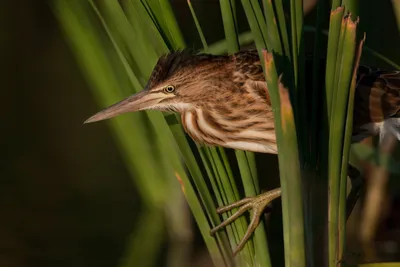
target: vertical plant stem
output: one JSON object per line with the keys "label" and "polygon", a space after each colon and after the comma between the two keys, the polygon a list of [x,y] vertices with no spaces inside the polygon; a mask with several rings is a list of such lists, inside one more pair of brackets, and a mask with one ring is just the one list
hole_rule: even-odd
{"label": "vertical plant stem", "polygon": [[361,56],[363,45],[365,41],[365,34],[364,37],[360,42],[358,46],[354,64],[350,90],[349,91],[349,97],[347,110],[346,123],[344,142],[344,147],[341,170],[339,203],[338,234],[338,258],[341,267],[341,261],[343,257],[345,249],[346,227],[347,213],[346,208],[347,186],[347,175],[348,169],[349,155],[351,143],[351,139],[353,127],[353,116],[354,98],[356,86],[356,81],[357,73]]}
{"label": "vertical plant stem", "polygon": [[234,0],[220,0],[220,7],[222,15],[225,36],[227,40],[228,52],[230,53],[234,53],[238,51],[239,49],[239,43],[237,33],[235,15]]}
{"label": "vertical plant stem", "polygon": [[288,267],[298,266],[302,267],[306,265],[304,234],[302,195],[302,190],[300,166],[295,122],[293,110],[288,92],[278,78],[274,61],[273,55],[264,50],[263,54],[265,62],[265,75],[271,97],[275,121],[275,128],[278,148],[279,166],[281,179],[283,223],[285,252],[285,266]]}
{"label": "vertical plant stem", "polygon": [[188,5],[195,23],[197,31],[198,31],[199,35],[200,38],[203,46],[204,51],[207,52],[208,50],[208,45],[207,43],[201,27],[199,22],[197,18],[197,16],[194,10],[190,0],[187,0]]}
{"label": "vertical plant stem", "polygon": [[344,210],[344,199],[346,196],[346,188],[347,168],[344,174],[342,172],[343,163],[347,165],[347,161],[342,163],[343,155],[348,159],[348,154],[350,142],[348,140],[347,147],[344,146],[344,140],[351,137],[351,131],[347,132],[346,138],[346,115],[348,111],[349,92],[353,74],[354,62],[355,56],[354,56],[356,36],[356,28],[359,21],[353,22],[349,16],[342,19],[342,25],[339,44],[339,48],[336,61],[336,75],[338,80],[335,84],[334,92],[330,122],[330,136],[335,138],[330,138],[329,147],[329,181],[328,210],[329,260],[329,266],[335,266],[340,259],[339,256],[343,248],[344,242],[340,242],[339,237],[339,223],[340,217],[347,215]]}

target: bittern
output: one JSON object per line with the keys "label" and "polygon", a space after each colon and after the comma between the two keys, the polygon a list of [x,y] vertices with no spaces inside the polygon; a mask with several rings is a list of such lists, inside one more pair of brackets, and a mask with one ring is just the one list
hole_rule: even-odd
{"label": "bittern", "polygon": [[[220,55],[200,54],[187,50],[180,50],[162,56],[157,63],[144,90],[125,99],[101,111],[88,119],[85,123],[103,120],[125,113],[146,110],[155,110],[181,113],[181,119],[184,129],[193,140],[205,144],[255,152],[277,154],[277,148],[273,115],[270,98],[265,80],[261,63],[257,51],[253,50],[240,52],[230,55]],[[400,114],[400,72],[375,70],[364,67],[360,67],[358,72],[354,108],[353,142],[357,142],[368,136],[380,134],[393,133],[399,140]],[[280,188],[252,197],[243,199],[235,203],[218,209],[218,213],[225,212],[235,207],[240,207],[237,212],[217,227],[211,230],[212,234],[234,220],[249,209],[253,210],[251,222],[245,235],[237,246],[234,255],[242,248],[257,226],[264,209],[272,200],[279,197],[281,193]]]}

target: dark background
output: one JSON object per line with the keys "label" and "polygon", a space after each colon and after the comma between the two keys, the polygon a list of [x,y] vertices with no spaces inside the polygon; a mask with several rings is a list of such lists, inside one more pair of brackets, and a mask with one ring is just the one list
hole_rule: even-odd
{"label": "dark background", "polygon": [[[84,78],[81,74],[50,7],[49,1],[41,0],[1,1],[0,7],[1,47],[1,113],[0,140],[3,151],[0,164],[0,267],[39,266],[116,266],[123,255],[126,243],[135,221],[140,207],[135,189],[107,125],[99,123],[91,127],[82,124],[85,119],[100,109],[95,102]],[[390,9],[390,1],[381,1],[371,9],[373,1],[363,1],[360,11],[361,29],[367,32],[367,45],[388,56],[394,61],[400,62],[400,40],[394,15],[386,11]],[[223,34],[218,1],[198,1],[192,1],[209,43],[223,39]],[[185,0],[173,0],[172,4],[188,45],[200,48],[197,32]],[[393,203],[388,216],[394,226],[383,226],[382,235],[390,228],[398,232],[398,215],[391,215],[396,209],[396,190],[393,194]],[[388,67],[383,62],[365,53],[364,63],[375,66]],[[196,232],[196,251],[202,248],[201,236]],[[277,173],[276,158],[272,158],[271,171]],[[243,21],[240,31],[247,30],[247,24]],[[400,253],[400,244],[396,238],[397,246],[396,253]],[[241,10],[238,18],[245,21]]]}

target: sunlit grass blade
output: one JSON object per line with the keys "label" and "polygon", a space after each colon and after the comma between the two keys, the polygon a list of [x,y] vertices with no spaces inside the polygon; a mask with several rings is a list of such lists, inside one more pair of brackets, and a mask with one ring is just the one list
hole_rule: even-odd
{"label": "sunlit grass blade", "polygon": [[[251,169],[251,165],[249,165],[248,160],[246,153],[242,151],[236,150],[235,152],[239,168],[240,174],[242,179],[244,191],[246,196],[255,196],[261,192],[256,192],[256,187],[254,181],[255,177],[253,178]],[[266,233],[264,229],[264,225],[262,221],[260,221],[259,225],[254,233],[254,243],[257,260],[259,264],[263,264],[260,266],[271,266],[270,258],[266,236]]]}
{"label": "sunlit grass blade", "polygon": [[332,0],[332,10],[333,10],[341,6],[342,4],[342,0]]}
{"label": "sunlit grass blade", "polygon": [[174,15],[170,4],[168,0],[140,0],[144,5],[148,7],[148,8],[154,16],[156,22],[164,37],[164,40],[168,43],[168,47],[175,50],[181,48],[186,47],[184,39]]}
{"label": "sunlit grass blade", "polygon": [[[249,24],[251,30],[253,35],[256,46],[259,52],[260,53],[261,49],[265,48],[269,49],[267,37],[267,26],[264,18],[261,11],[261,8],[258,2],[254,1],[246,0],[242,0],[242,4]],[[257,9],[260,12],[256,12]],[[260,54],[261,59],[262,54]]]}
{"label": "sunlit grass blade", "polygon": [[201,27],[197,18],[197,16],[194,10],[190,0],[187,0],[188,5],[194,21],[202,43],[204,51],[207,52],[208,48],[208,45],[204,35]]}
{"label": "sunlit grass blade", "polygon": [[221,10],[224,29],[226,39],[227,43],[228,52],[233,53],[239,51],[239,42],[237,34],[237,29],[235,17],[235,11],[234,4],[235,6],[234,0],[220,0],[220,6]]}
{"label": "sunlit grass blade", "polygon": [[340,186],[338,214],[338,254],[337,258],[342,259],[344,255],[345,249],[346,227],[347,215],[348,213],[346,209],[347,186],[347,182],[348,166],[350,149],[353,126],[353,115],[354,99],[356,87],[356,79],[363,46],[365,39],[365,34],[363,39],[358,45],[354,61],[352,77],[348,100],[347,109],[345,128],[343,146],[344,148],[342,154]]}
{"label": "sunlit grass blade", "polygon": [[[150,46],[145,46],[146,49],[153,49],[158,56],[165,53],[169,50],[167,45],[157,27],[154,23],[152,18],[147,11],[145,6],[139,1],[127,0],[123,0],[121,4],[130,23],[133,29],[139,29],[141,33],[145,36],[144,39],[139,39],[145,44],[153,44]],[[137,49],[138,47],[131,44],[128,45],[132,50],[133,48]]]}
{"label": "sunlit grass blade", "polygon": [[277,74],[273,56],[264,50],[263,54],[265,62],[265,75],[271,97],[275,121],[275,128],[279,153],[278,153],[282,193],[282,204],[285,256],[285,267],[296,266],[306,266],[305,244],[304,235],[302,195],[301,176],[296,129],[293,110],[288,91],[280,81]]}
{"label": "sunlit grass blade", "polygon": [[[356,42],[356,30],[358,21],[353,22],[349,16],[342,18],[338,17],[337,20],[341,19],[341,24],[339,36],[332,36],[338,38],[338,48],[336,51],[336,57],[328,54],[327,69],[330,64],[335,71],[335,75],[331,77],[333,82],[331,104],[331,109],[329,119],[330,123],[329,128],[329,147],[328,170],[329,183],[328,198],[328,262],[329,266],[335,266],[341,259],[339,258],[343,251],[344,242],[339,239],[345,229],[339,225],[341,218],[346,216],[344,203],[346,195],[347,164],[348,154],[350,143],[348,139],[351,135],[351,126],[346,126],[346,119],[353,114],[345,115],[349,112],[353,112],[348,110],[349,103],[350,88],[355,66],[354,62],[355,58]],[[344,174],[342,172],[344,163],[346,166],[346,170]],[[344,146],[344,140],[347,140],[347,147]],[[344,158],[347,162],[341,162]],[[329,80],[326,81],[328,87]],[[331,44],[331,38],[328,43]],[[349,130],[347,133],[346,128]]]}
{"label": "sunlit grass blade", "polygon": [[[153,48],[147,45],[150,41],[140,27],[140,23],[135,24],[131,24],[125,14],[120,5],[117,1],[101,1],[98,7],[100,10],[97,14],[105,21],[103,25],[107,26],[109,29],[108,34],[112,36],[119,48],[123,53],[129,63],[131,71],[138,77],[142,85],[146,84],[147,74],[152,72],[153,64],[157,61],[158,57]],[[89,1],[94,8],[97,8],[93,1]],[[140,42],[135,41],[138,39],[143,40]],[[135,42],[135,46],[131,45]]]}
{"label": "sunlit grass blade", "polygon": [[[266,22],[268,29],[269,34],[268,35],[268,43],[270,44],[269,48],[268,46],[269,52],[273,52],[277,54],[278,55],[283,56],[285,55],[280,39],[279,28],[278,30],[277,19],[274,11],[273,2],[271,1],[265,1],[264,4],[265,16]],[[285,23],[285,20],[281,21],[279,22],[281,23]],[[281,1],[276,1],[276,3],[281,3]]]}
{"label": "sunlit grass blade", "polygon": [[[221,206],[229,204],[237,201],[240,199],[237,187],[234,180],[230,180],[226,171],[226,169],[223,165],[223,162],[218,153],[216,148],[208,148],[209,158],[214,160],[213,164],[213,168],[215,168],[216,176],[218,185],[218,189],[222,195],[223,201]],[[244,235],[247,227],[247,224],[244,217],[241,218],[233,222],[234,237],[233,242],[232,248],[234,249]],[[254,253],[253,242],[251,241],[245,244],[245,246],[239,255],[239,259],[247,265],[254,265]],[[224,220],[227,219],[226,215],[231,216],[235,210],[231,210],[224,215]]]}
{"label": "sunlit grass blade", "polygon": [[331,12],[330,19],[329,33],[328,40],[327,62],[326,71],[326,93],[327,111],[328,113],[326,118],[330,118],[334,86],[336,78],[336,64],[332,64],[331,62],[336,62],[338,46],[339,39],[340,33],[340,28],[344,11],[344,7],[339,7]]}
{"label": "sunlit grass blade", "polygon": [[[222,186],[221,181],[220,175],[223,175],[223,172],[219,173],[217,167],[215,160],[215,154],[214,156],[211,150],[215,148],[199,147],[199,152],[206,169],[208,176],[210,179],[211,184],[218,206],[222,206],[228,203],[227,197],[224,189],[229,190],[229,187],[225,188]],[[235,230],[233,225],[228,225],[226,229],[232,249],[239,240],[239,237],[236,230]],[[226,219],[232,214],[228,213],[222,215],[223,219]]]}

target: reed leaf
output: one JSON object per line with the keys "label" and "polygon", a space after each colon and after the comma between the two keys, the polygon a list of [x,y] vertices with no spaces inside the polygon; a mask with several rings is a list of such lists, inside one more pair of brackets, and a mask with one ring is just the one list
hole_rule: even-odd
{"label": "reed leaf", "polygon": [[[259,50],[260,58],[262,58],[261,49],[265,48],[269,49],[268,40],[267,41],[268,36],[267,31],[265,20],[260,10],[261,8],[257,1],[242,0],[242,4],[253,36],[257,49]],[[259,12],[254,11],[258,10]]]}
{"label": "reed leaf", "polygon": [[265,75],[268,86],[274,113],[275,123],[275,128],[279,153],[278,153],[282,195],[283,226],[284,232],[285,258],[285,266],[306,266],[303,217],[302,195],[301,176],[296,129],[293,110],[288,91],[280,81],[278,77],[273,57],[273,55],[265,51],[263,54],[265,62]]}
{"label": "reed leaf", "polygon": [[[349,102],[353,98],[350,84],[354,73],[356,73],[358,65],[354,64],[356,47],[356,30],[358,21],[353,22],[349,16],[343,18],[343,8],[339,7],[331,13],[331,18],[332,33],[329,34],[326,87],[329,124],[329,139],[328,172],[329,186],[328,197],[328,266],[335,266],[340,261],[343,254],[344,246],[344,226],[346,215],[345,209],[346,187],[348,157],[352,127],[353,126],[345,124],[352,122],[352,102],[349,106]],[[328,74],[328,69],[333,72]],[[333,46],[336,45],[337,49]]]}
{"label": "reed leaf", "polygon": [[220,2],[220,6],[221,10],[224,29],[226,39],[227,43],[228,52],[233,53],[239,51],[239,42],[237,34],[237,23],[235,19],[235,1],[233,0],[221,0]]}
{"label": "reed leaf", "polygon": [[203,48],[206,53],[208,49],[208,45],[206,40],[199,22],[190,0],[187,1],[191,13],[196,26],[196,28],[199,34],[199,36],[201,40],[203,47]]}

